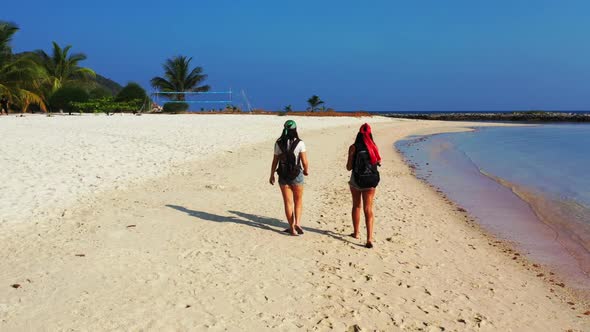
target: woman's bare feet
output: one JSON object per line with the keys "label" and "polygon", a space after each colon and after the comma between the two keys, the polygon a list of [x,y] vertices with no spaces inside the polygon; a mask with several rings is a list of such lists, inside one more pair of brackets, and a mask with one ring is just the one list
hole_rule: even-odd
{"label": "woman's bare feet", "polygon": [[298,225],[295,225],[295,229],[296,231],[299,235],[303,235],[304,233],[303,229]]}
{"label": "woman's bare feet", "polygon": [[360,234],[356,233],[355,235],[355,233],[351,233],[350,236],[356,239],[360,239]]}
{"label": "woman's bare feet", "polygon": [[290,228],[286,228],[283,232],[290,234],[292,236],[298,236],[297,232],[294,228],[288,227]]}
{"label": "woman's bare feet", "polygon": [[372,242],[367,242],[365,246],[365,247],[369,249],[372,248],[373,248],[373,246]]}

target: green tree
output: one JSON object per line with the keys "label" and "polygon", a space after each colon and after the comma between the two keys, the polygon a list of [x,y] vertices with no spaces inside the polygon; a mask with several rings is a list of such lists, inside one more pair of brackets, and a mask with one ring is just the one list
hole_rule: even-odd
{"label": "green tree", "polygon": [[189,108],[189,104],[188,104],[184,102],[168,102],[163,105],[163,112],[168,113],[179,113],[186,112]]}
{"label": "green tree", "polygon": [[79,103],[86,102],[89,100],[89,95],[86,90],[80,87],[76,86],[64,86],[53,93],[50,98],[49,103],[53,111],[63,110],[70,113],[76,109],[72,106],[75,102]]}
{"label": "green tree", "polygon": [[47,87],[46,96],[49,96],[63,86],[68,83],[80,81],[86,81],[96,77],[95,73],[92,69],[80,67],[80,62],[86,60],[87,56],[82,53],[78,53],[70,54],[71,44],[62,49],[56,42],[52,42],[53,47],[51,55],[42,50],[38,50],[34,52],[36,54],[38,63],[44,68],[47,74]]}
{"label": "green tree", "polygon": [[[210,90],[210,85],[199,85],[207,79],[207,75],[203,73],[203,68],[198,66],[190,70],[190,63],[193,59],[185,56],[177,56],[166,60],[163,66],[164,72],[164,77],[154,77],[151,81],[151,85],[162,92],[205,92]],[[179,101],[185,101],[185,95],[181,94],[169,95],[169,99]]]}
{"label": "green tree", "polygon": [[285,111],[283,112],[291,112],[293,111],[292,106],[293,105],[288,105],[286,106],[285,106],[283,110]]}
{"label": "green tree", "polygon": [[143,101],[147,98],[147,94],[145,90],[138,84],[134,82],[130,82],[116,95],[115,100],[117,102],[127,102],[137,100]]}
{"label": "green tree", "polygon": [[90,88],[89,95],[90,99],[102,99],[112,97],[112,92],[108,89],[102,86],[98,86],[91,89]]}
{"label": "green tree", "polygon": [[115,96],[114,101],[119,103],[123,102],[135,106],[134,112],[144,108],[147,109],[149,106],[149,100],[146,92],[138,83],[130,82]]}
{"label": "green tree", "polygon": [[0,21],[0,94],[6,96],[10,100],[12,104],[16,104],[22,111],[26,111],[30,104],[37,104],[43,111],[47,111],[43,99],[38,92],[40,83],[44,76],[44,72],[30,56],[22,56],[18,57],[13,55],[11,45],[12,37],[19,29],[16,24],[4,21]]}
{"label": "green tree", "polygon": [[316,111],[319,107],[320,105],[324,104],[324,100],[323,102],[317,95],[314,95],[308,99],[307,102],[309,105],[308,110],[310,110],[312,112]]}
{"label": "green tree", "polygon": [[0,21],[0,55],[11,55],[12,53],[11,43],[13,35],[19,30],[18,26],[15,24],[10,22]]}

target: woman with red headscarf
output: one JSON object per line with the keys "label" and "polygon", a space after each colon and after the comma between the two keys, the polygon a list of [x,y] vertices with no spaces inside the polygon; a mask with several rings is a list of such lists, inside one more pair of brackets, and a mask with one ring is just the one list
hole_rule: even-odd
{"label": "woman with red headscarf", "polygon": [[373,208],[373,202],[377,185],[380,179],[377,167],[380,166],[381,158],[377,147],[373,139],[371,128],[366,122],[361,127],[354,143],[349,148],[348,159],[346,169],[352,172],[349,183],[353,201],[352,214],[353,227],[354,231],[351,236],[360,240],[360,220],[361,204],[362,202],[367,231],[367,241],[365,246],[368,248],[373,248],[373,225],[374,221]]}

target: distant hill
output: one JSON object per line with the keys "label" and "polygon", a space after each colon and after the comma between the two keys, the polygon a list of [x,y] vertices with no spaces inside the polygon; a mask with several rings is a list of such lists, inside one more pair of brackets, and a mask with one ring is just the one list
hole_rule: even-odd
{"label": "distant hill", "polygon": [[122,88],[122,86],[118,83],[97,73],[96,78],[94,81],[99,85],[112,92],[113,95],[116,95]]}

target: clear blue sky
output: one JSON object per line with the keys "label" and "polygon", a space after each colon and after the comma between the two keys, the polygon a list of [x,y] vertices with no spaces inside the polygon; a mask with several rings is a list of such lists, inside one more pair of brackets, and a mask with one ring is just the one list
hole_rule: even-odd
{"label": "clear blue sky", "polygon": [[195,57],[193,63],[203,66],[214,89],[245,89],[254,106],[274,110],[291,103],[296,109],[305,108],[305,99],[316,93],[331,107],[341,110],[500,110],[523,109],[590,109],[590,2],[574,0],[562,1],[531,0],[459,1],[422,0],[408,1],[244,1],[216,0],[168,1],[104,0],[94,1],[5,1],[0,8],[0,19],[16,22],[22,28],[13,41],[15,51],[50,48],[51,41],[74,46],[73,51],[87,53],[85,65],[120,83],[135,81],[149,88],[149,78],[162,74],[161,65],[166,58],[179,54]]}

